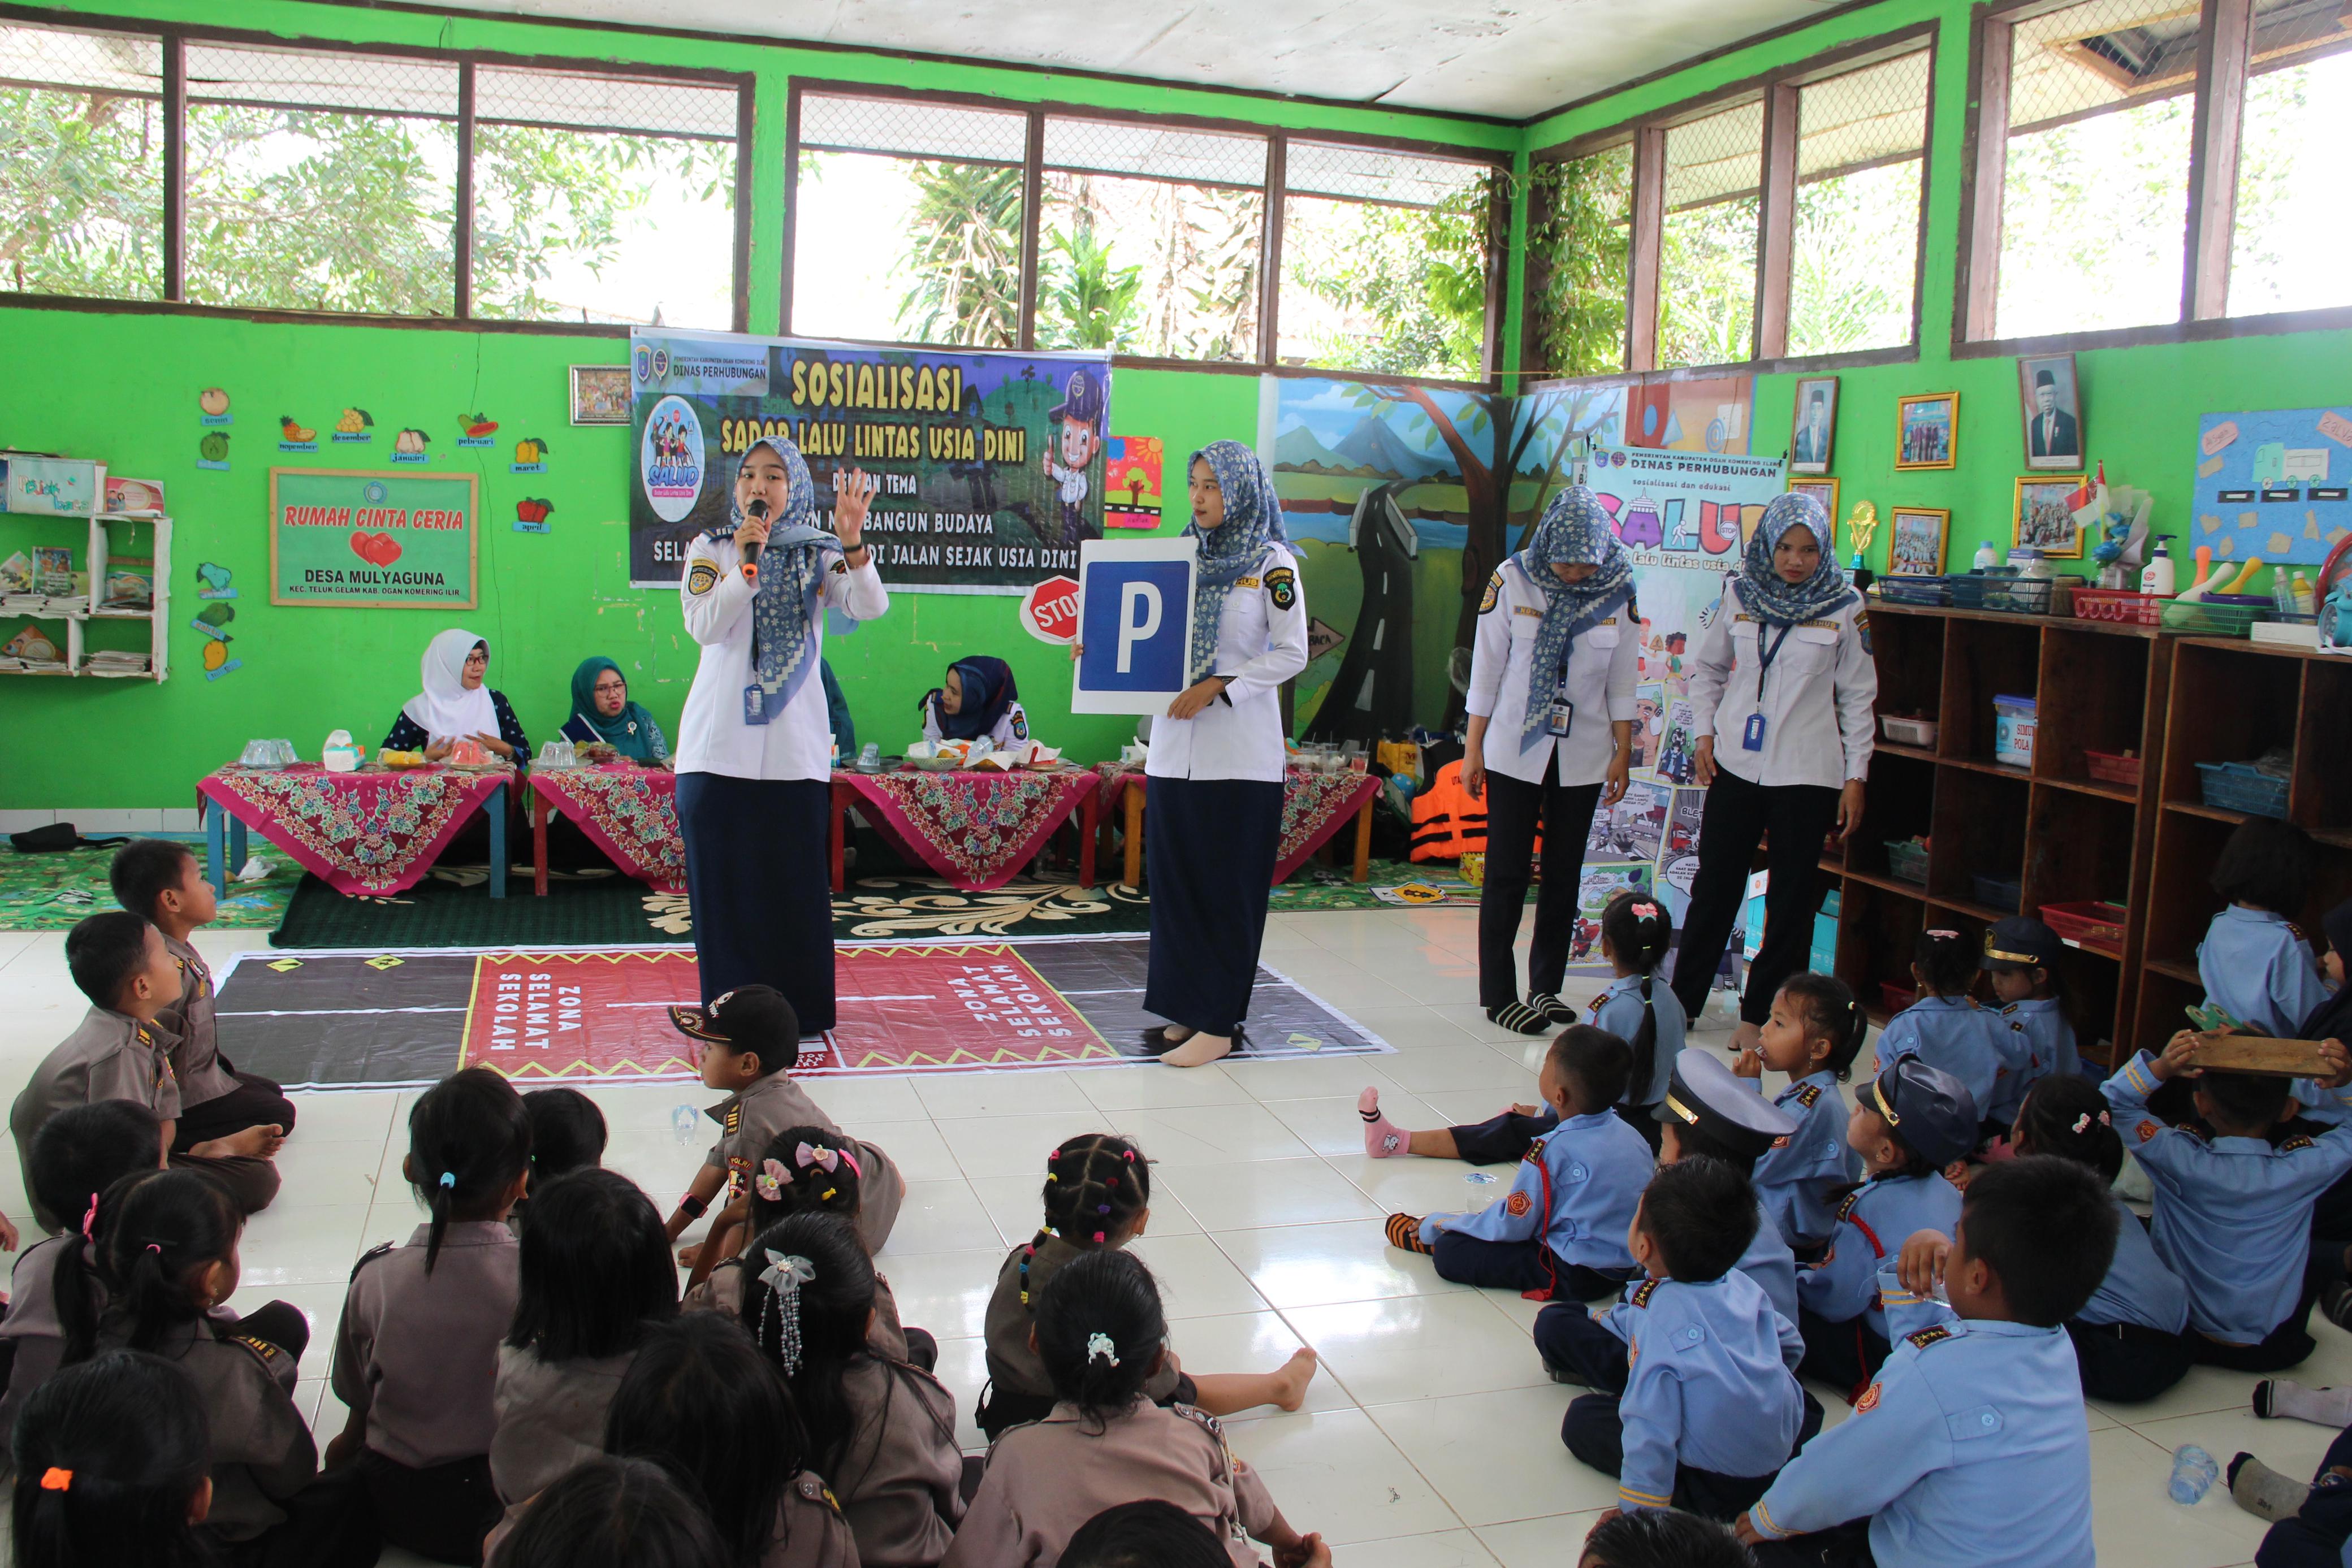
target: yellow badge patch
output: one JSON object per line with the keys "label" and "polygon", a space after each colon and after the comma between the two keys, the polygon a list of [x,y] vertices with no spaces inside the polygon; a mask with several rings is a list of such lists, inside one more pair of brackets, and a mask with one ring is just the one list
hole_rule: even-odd
{"label": "yellow badge patch", "polygon": [[713,563],[706,559],[698,559],[692,563],[688,575],[687,585],[689,594],[700,596],[708,593],[715,587],[719,578],[719,572]]}
{"label": "yellow badge patch", "polygon": [[1497,569],[1490,577],[1485,589],[1478,612],[1482,615],[1492,611],[1498,603],[1502,582],[1502,572]]}

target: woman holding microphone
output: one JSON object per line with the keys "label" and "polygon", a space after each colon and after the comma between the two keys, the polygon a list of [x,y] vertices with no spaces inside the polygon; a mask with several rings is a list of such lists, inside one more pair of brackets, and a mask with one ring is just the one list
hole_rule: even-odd
{"label": "woman holding microphone", "polygon": [[[1589,486],[1575,484],[1554,495],[1528,544],[1496,569],[1481,601],[1466,706],[1469,716],[1461,778],[1469,797],[1487,802],[1486,856],[1479,905],[1480,1002],[1491,1022],[1533,1036],[1578,1021],[1578,1014],[1559,997],[1577,915],[1582,851],[1597,805],[1614,805],[1626,792],[1631,768],[1639,640],[1632,568],[1604,509]],[[1538,826],[1548,840],[1529,960],[1529,995],[1521,1001],[1513,949],[1532,873]]]}
{"label": "woman holding microphone", "polygon": [[728,524],[697,538],[688,548],[680,586],[684,622],[702,652],[681,719],[677,791],[703,1000],[754,982],[772,986],[792,1003],[803,1039],[835,1024],[835,979],[828,855],[831,747],[826,699],[819,674],[824,609],[837,607],[859,621],[880,617],[889,601],[861,530],[878,482],[856,469],[836,476],[832,533],[814,526],[816,486],[793,444],[772,436],[751,445],[738,464]]}
{"label": "woman holding microphone", "polygon": [[1749,539],[1738,572],[1727,576],[1718,609],[1700,639],[1687,689],[1695,717],[1696,781],[1707,789],[1691,898],[1674,971],[1674,989],[1694,1025],[1706,1000],[1760,840],[1769,835],[1765,926],[1742,998],[1733,1050],[1756,1044],[1781,980],[1808,967],[1820,860],[1825,835],[1845,836],[1861,823],[1874,738],[1877,684],[1865,610],[1827,547],[1831,523],[1816,499],[1793,491],[1772,499]]}

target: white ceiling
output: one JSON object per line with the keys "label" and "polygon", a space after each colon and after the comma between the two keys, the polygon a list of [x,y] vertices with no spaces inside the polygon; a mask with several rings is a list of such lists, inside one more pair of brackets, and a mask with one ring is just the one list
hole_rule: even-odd
{"label": "white ceiling", "polygon": [[874,47],[1521,119],[1827,8],[1824,0],[1162,0],[1159,6],[1108,6],[1097,0],[443,0],[484,12],[625,23]]}

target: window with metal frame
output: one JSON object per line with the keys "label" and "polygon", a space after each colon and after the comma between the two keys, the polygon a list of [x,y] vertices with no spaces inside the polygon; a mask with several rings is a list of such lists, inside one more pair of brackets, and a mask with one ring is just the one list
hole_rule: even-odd
{"label": "window with metal frame", "polygon": [[0,24],[0,290],[115,299],[158,299],[163,297],[164,132],[161,38],[155,36]]}
{"label": "window with metal frame", "polygon": [[1486,316],[1486,259],[1492,178],[1480,163],[1292,138],[1285,145],[1277,358],[1284,363],[1467,381],[1480,376]]}
{"label": "window with metal frame", "polygon": [[1931,58],[1925,47],[1806,83],[1799,89],[1793,223],[1790,253],[1786,354],[1817,356],[1895,347],[1913,342]]}
{"label": "window with metal frame", "polygon": [[619,75],[484,65],[476,68],[470,299],[474,315],[489,319],[665,325],[724,330],[733,323],[738,91],[733,86]]}
{"label": "window with metal frame", "polygon": [[2352,248],[2352,221],[2340,199],[2314,200],[2315,186],[2352,141],[2352,21],[2341,4],[2317,0],[2257,0],[2252,8],[2236,172],[2226,309],[2232,317],[2352,305],[2352,276],[2344,264]]}
{"label": "window with metal frame", "polygon": [[1663,368],[1740,362],[1753,358],[1765,107],[1759,99],[1734,104],[1665,130],[1664,190],[1658,264],[1656,365]]}
{"label": "window with metal frame", "polygon": [[1580,376],[1617,372],[1625,369],[1633,206],[1634,144],[1630,142],[1536,166],[1528,235],[1529,350],[1533,363],[1552,375]]}
{"label": "window with metal frame", "polygon": [[798,165],[794,172],[790,330],[804,335],[998,348],[1018,347],[1021,320],[1024,176],[1030,116],[1024,110],[810,91],[798,99]]}

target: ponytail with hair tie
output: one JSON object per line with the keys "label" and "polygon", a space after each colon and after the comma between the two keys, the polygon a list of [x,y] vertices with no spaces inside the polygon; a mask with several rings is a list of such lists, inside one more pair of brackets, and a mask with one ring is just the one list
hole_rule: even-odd
{"label": "ponytail with hair tie", "polygon": [[447,1225],[462,1211],[481,1218],[501,1195],[524,1178],[530,1169],[532,1152],[531,1123],[520,1096],[507,1079],[488,1068],[465,1069],[441,1081],[416,1101],[409,1116],[411,1180],[418,1184],[430,1217],[425,1252],[425,1273],[432,1273]]}

